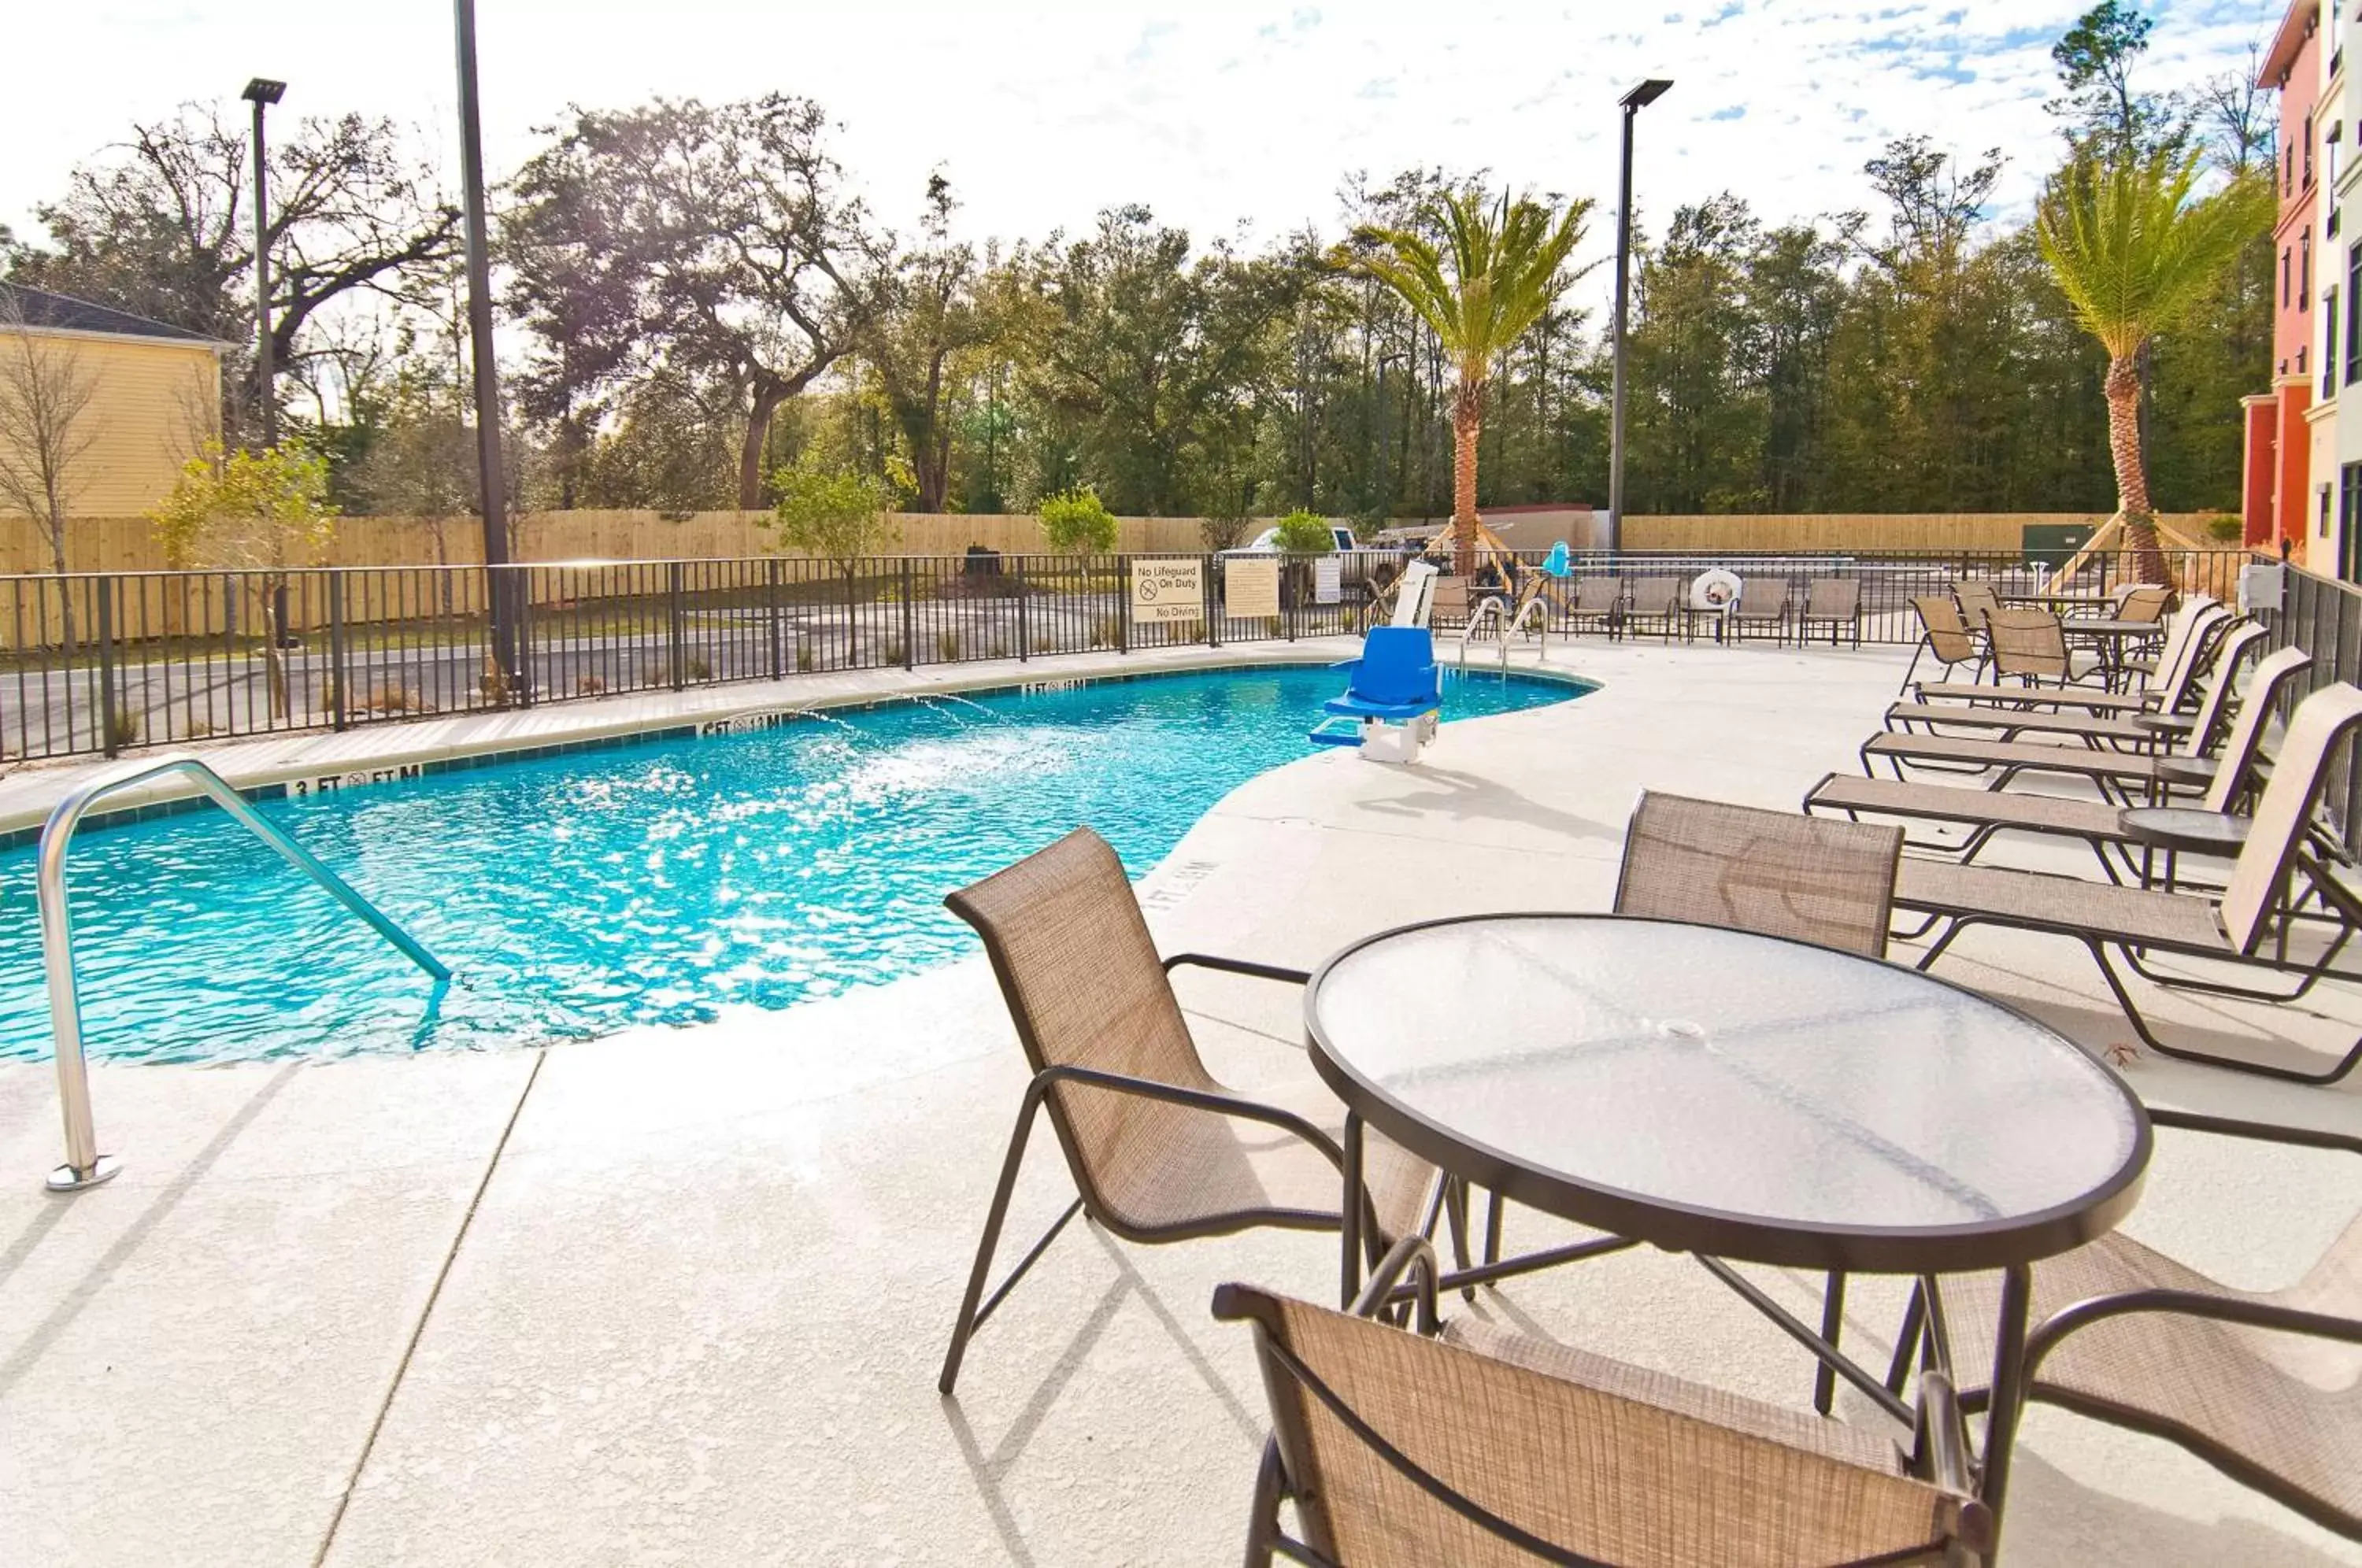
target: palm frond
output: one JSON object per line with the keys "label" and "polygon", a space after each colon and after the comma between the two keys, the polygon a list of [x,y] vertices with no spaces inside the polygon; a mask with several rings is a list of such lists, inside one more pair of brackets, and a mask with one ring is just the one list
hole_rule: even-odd
{"label": "palm frond", "polygon": [[1444,192],[1422,213],[1416,227],[1364,226],[1354,237],[1365,249],[1347,263],[1388,288],[1435,333],[1466,381],[1483,381],[1494,361],[1525,335],[1573,281],[1566,263],[1583,237],[1591,204],[1586,199],[1571,202],[1560,212],[1530,197],[1505,192],[1495,201],[1474,185]]}
{"label": "palm frond", "polygon": [[2200,153],[2165,149],[2147,154],[2082,153],[2054,179],[2036,216],[2037,246],[2081,322],[2114,356],[2124,357],[2183,318],[2223,269],[2271,221],[2274,200],[2268,180],[2244,174],[2213,194],[2192,200],[2201,171]]}

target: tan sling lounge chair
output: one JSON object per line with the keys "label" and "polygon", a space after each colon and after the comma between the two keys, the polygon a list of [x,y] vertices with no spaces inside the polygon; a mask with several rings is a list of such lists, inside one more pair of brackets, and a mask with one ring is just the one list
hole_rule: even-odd
{"label": "tan sling lounge chair", "polygon": [[2084,709],[2098,713],[2170,712],[2183,705],[2192,682],[2204,670],[2217,639],[2233,618],[2230,612],[2208,598],[2191,601],[2169,620],[2160,657],[2164,678],[2136,691],[2114,692],[2081,685],[2022,685],[2006,687],[1981,683],[1924,682],[1918,689],[1919,700]]}
{"label": "tan sling lounge chair", "polygon": [[[2119,952],[2136,973],[2169,984],[2268,1001],[2294,1001],[2324,977],[2362,978],[2332,967],[2362,920],[2362,903],[2310,849],[2310,824],[2331,763],[2362,725],[2362,690],[2342,682],[2322,688],[2298,704],[2221,900],[2102,884],[2020,870],[1905,859],[1896,882],[1895,907],[1929,916],[1942,931],[1917,966],[1929,968],[1972,925],[1994,924],[2083,943],[2140,1039],[2160,1054],[2302,1083],[2335,1083],[2362,1061],[2362,1041],[2324,1071],[2246,1061],[2163,1043],[2145,1021],[2108,955]],[[2274,917],[2299,901],[2290,895],[2300,876],[2307,897],[2317,897],[2334,921],[2334,936],[2312,958],[2290,957],[2274,939],[2287,925]],[[2158,955],[2213,961],[2250,971],[2261,969],[2298,977],[2293,990],[2271,993],[2246,986],[2159,975],[2149,963]]]}
{"label": "tan sling lounge chair", "polygon": [[[938,1384],[952,1393],[968,1340],[1078,1211],[1124,1241],[1153,1243],[1225,1234],[1257,1226],[1337,1231],[1343,1155],[1332,1133],[1304,1114],[1239,1097],[1206,1072],[1167,977],[1184,964],[1300,986],[1305,972],[1189,953],[1161,961],[1120,861],[1104,840],[1086,827],[945,900],[947,907],[979,932],[1032,1071]],[[1079,1195],[987,1299],[983,1292],[1034,1118],[1045,1108]],[[1432,1168],[1373,1133],[1366,1146],[1367,1219],[1385,1240],[1408,1233],[1434,1206]]]}
{"label": "tan sling lounge chair", "polygon": [[[1938,1373],[1921,1377],[1913,1452],[1881,1435],[1697,1385],[1460,1315],[1445,1327],[1436,1314],[1433,1255],[1414,1237],[1393,1251],[1350,1315],[1236,1284],[1215,1291],[1216,1318],[1252,1323],[1274,1426],[1255,1484],[1245,1562],[1289,1561],[1334,1568],[1524,1568],[1536,1562],[1673,1568],[1729,1564],[1956,1562],[1992,1543],[1992,1513],[1972,1495],[1966,1428],[1948,1381]],[[1375,1319],[1405,1269],[1415,1272],[1417,1333]],[[1282,1502],[1294,1504],[1297,1535],[1283,1535]]]}
{"label": "tan sling lounge chair", "polygon": [[[2028,791],[1990,790],[1832,773],[1808,791],[1802,805],[1806,812],[1833,812],[1956,824],[1972,830],[1965,840],[1956,843],[1914,839],[1910,845],[1970,861],[1999,833],[2016,831],[2080,838],[2090,844],[2111,880],[2121,880],[2107,847],[2131,842],[2123,826],[2123,808],[2111,801],[2081,800]],[[2264,730],[2279,701],[2312,661],[2303,651],[2290,647],[2268,656],[2257,666],[2218,756],[2200,806],[2206,811],[2227,814],[2238,807],[2255,778]]]}
{"label": "tan sling lounge chair", "polygon": [[[1982,655],[1979,639],[1959,607],[1948,596],[1928,595],[1912,598],[1911,602],[1922,624],[1923,634],[1898,691],[1912,691],[1921,657],[1932,656],[1948,676],[1959,665],[1971,665],[1973,674],[1981,673]],[[1946,691],[1995,690],[1970,683],[1945,683],[1940,689]],[[1921,686],[1922,695],[1937,688]]]}
{"label": "tan sling lounge chair", "polygon": [[[2025,734],[2057,734],[2142,750],[2185,732],[2191,721],[2179,714],[2141,712],[2109,714],[2052,709],[2016,709],[1990,704],[1899,701],[1890,705],[1886,716],[1888,729],[1923,729],[1940,734],[1938,727],[1999,730],[2003,740],[2014,740]],[[2248,654],[2258,653],[2268,634],[2263,626],[2248,622],[2224,638],[2217,654],[2213,679],[2234,679]]]}

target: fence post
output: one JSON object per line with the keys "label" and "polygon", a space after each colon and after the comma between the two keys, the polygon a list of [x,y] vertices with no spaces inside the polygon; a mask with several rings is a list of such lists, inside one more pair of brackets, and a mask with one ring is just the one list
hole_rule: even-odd
{"label": "fence post", "polygon": [[1119,554],[1117,558],[1118,571],[1117,609],[1119,652],[1128,654],[1130,649],[1131,581],[1131,557]]}
{"label": "fence post", "polygon": [[522,563],[504,569],[514,573],[510,620],[512,629],[511,645],[517,663],[509,681],[511,701],[519,706],[531,707],[536,700],[537,685],[534,678],[532,630],[533,566]]}
{"label": "fence post", "polygon": [[100,716],[104,754],[111,758],[121,752],[117,737],[118,713],[114,675],[113,578],[94,577],[88,580],[94,590],[97,652],[97,673],[100,688]]}
{"label": "fence post", "polygon": [[1030,622],[1029,591],[1025,570],[1025,557],[1020,555],[1015,558],[1018,595],[1017,614],[1018,646],[1018,657],[1021,662],[1028,660],[1031,639]]}
{"label": "fence post", "polygon": [[1297,639],[1297,610],[1300,608],[1301,593],[1300,589],[1292,601],[1289,590],[1293,576],[1294,557],[1282,553],[1279,563],[1281,623],[1284,639],[1291,643]]}
{"label": "fence post", "polygon": [[348,695],[344,595],[344,571],[340,569],[330,569],[327,574],[326,590],[330,640],[329,708],[332,729],[340,733],[348,728]]}
{"label": "fence post", "polygon": [[913,669],[915,661],[915,622],[913,594],[913,577],[911,558],[905,555],[900,559],[900,613],[903,657],[902,663],[906,671]]}
{"label": "fence post", "polygon": [[784,674],[783,635],[780,599],[780,563],[778,557],[766,557],[766,600],[769,673],[774,680],[782,679]]}
{"label": "fence post", "polygon": [[677,692],[684,690],[684,643],[683,563],[677,560],[668,563],[668,637],[670,686]]}
{"label": "fence post", "polygon": [[1220,558],[1209,552],[1202,557],[1201,585],[1204,600],[1207,646],[1216,649],[1220,646],[1219,618],[1220,597],[1216,587],[1215,577]]}

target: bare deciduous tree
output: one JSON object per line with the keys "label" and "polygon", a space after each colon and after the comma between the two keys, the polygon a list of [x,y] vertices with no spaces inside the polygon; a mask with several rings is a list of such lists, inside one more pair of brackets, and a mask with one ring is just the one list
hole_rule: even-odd
{"label": "bare deciduous tree", "polygon": [[[100,433],[94,407],[98,373],[66,342],[37,333],[29,326],[16,293],[0,285],[0,506],[25,513],[41,529],[49,543],[54,571],[68,572],[67,535],[72,508],[88,476],[90,453]],[[61,635],[69,651],[76,645],[72,595],[61,589]]]}

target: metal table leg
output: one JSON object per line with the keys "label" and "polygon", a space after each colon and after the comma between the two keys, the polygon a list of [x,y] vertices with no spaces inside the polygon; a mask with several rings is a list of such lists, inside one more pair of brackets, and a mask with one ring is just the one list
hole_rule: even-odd
{"label": "metal table leg", "polygon": [[2004,1269],[1993,1364],[1993,1376],[1987,1416],[1981,1496],[1992,1515],[1994,1543],[1984,1559],[1988,1566],[1998,1562],[2003,1505],[2014,1438],[2025,1400],[2025,1371],[2032,1278],[2029,1264],[2015,1264]]}

